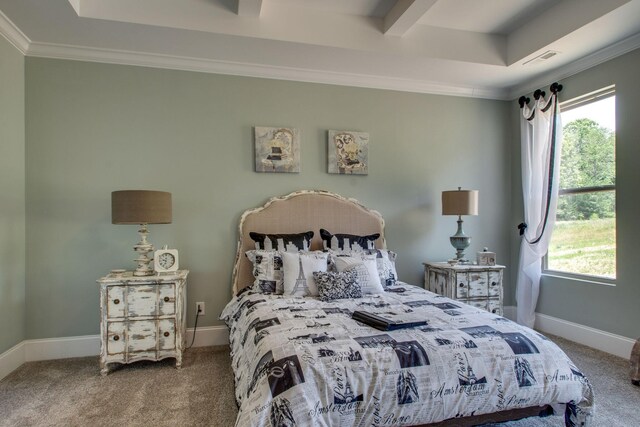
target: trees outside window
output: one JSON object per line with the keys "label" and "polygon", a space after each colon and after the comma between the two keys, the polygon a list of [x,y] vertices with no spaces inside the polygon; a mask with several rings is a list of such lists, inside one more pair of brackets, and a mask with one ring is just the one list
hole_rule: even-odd
{"label": "trees outside window", "polygon": [[565,108],[561,103],[563,130],[563,137],[560,167],[560,186],[556,219],[556,223],[546,259],[546,269],[558,272],[615,279],[616,275],[615,205],[615,89],[611,87],[568,102]]}

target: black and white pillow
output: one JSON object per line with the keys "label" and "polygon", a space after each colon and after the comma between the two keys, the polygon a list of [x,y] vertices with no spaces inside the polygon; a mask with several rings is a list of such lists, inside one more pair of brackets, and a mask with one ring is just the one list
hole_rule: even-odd
{"label": "black and white pillow", "polygon": [[282,294],[284,289],[283,286],[283,263],[282,256],[279,251],[256,250],[251,250],[246,252],[246,256],[253,263],[253,274],[255,278],[254,285],[254,290],[264,293],[269,293]]}
{"label": "black and white pillow", "polygon": [[376,255],[376,261],[378,273],[382,284],[385,288],[395,285],[398,279],[395,263],[397,256],[395,252],[382,249],[372,249],[365,252],[369,254]]}
{"label": "black and white pillow", "polygon": [[375,256],[377,270],[381,285],[385,288],[395,285],[398,279],[395,265],[395,261],[397,256],[395,252],[384,249],[371,249],[373,250],[359,251],[337,251],[329,250],[330,257],[329,260],[329,270],[337,270],[335,263],[335,258],[348,256],[352,257],[361,258],[366,255]]}
{"label": "black and white pillow", "polygon": [[307,231],[307,232],[288,234],[266,234],[254,232],[249,233],[251,239],[255,241],[256,245],[256,249],[286,251],[291,252],[304,251],[308,251],[310,247],[311,241],[314,235],[314,231]]}
{"label": "black and white pillow", "polygon": [[350,256],[342,255],[332,256],[331,261],[338,272],[351,271],[355,271],[358,276],[358,280],[361,286],[363,294],[375,294],[384,292],[377,269],[376,256],[363,253],[354,253]]}
{"label": "black and white pillow", "polygon": [[343,299],[348,298],[350,299],[362,297],[362,290],[358,280],[357,271],[345,271],[343,272],[313,272],[313,276],[318,289],[319,299],[323,301],[331,301],[337,299]]}
{"label": "black and white pillow", "polygon": [[362,251],[370,249],[375,249],[375,241],[380,237],[379,233],[363,236],[348,234],[333,234],[325,229],[320,229],[320,235],[323,242],[324,250],[345,251]]}

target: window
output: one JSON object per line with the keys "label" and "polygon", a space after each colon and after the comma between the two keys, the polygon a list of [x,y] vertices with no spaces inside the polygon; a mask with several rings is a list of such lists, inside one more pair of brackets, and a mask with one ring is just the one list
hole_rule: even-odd
{"label": "window", "polygon": [[615,142],[615,87],[611,86],[590,94],[560,104],[563,129],[563,138],[560,165],[560,185],[556,221],[546,259],[546,269],[550,271],[612,279],[616,278],[616,233]]}

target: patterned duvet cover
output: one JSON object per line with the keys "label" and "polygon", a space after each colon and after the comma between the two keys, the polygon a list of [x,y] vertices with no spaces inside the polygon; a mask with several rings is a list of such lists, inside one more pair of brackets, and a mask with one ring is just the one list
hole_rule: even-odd
{"label": "patterned duvet cover", "polygon": [[[550,404],[557,415],[564,414],[566,426],[590,425],[594,399],[589,382],[558,347],[543,335],[501,317],[437,295],[415,286],[400,284],[388,292],[358,299],[323,302],[317,299],[263,294],[249,290],[232,299],[221,314],[230,329],[230,342],[236,397],[239,408],[236,426],[394,426],[424,424],[448,419],[532,406]],[[384,332],[350,319],[353,310],[365,310],[397,320],[427,320],[429,324],[415,328]]]}

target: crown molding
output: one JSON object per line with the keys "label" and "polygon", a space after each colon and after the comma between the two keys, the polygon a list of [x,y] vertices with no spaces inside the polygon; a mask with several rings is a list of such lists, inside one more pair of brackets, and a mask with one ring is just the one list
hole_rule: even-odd
{"label": "crown molding", "polygon": [[522,94],[529,93],[554,81],[561,80],[634,50],[640,47],[640,33],[604,48],[592,54],[518,85],[509,88],[481,87],[454,85],[430,81],[318,70],[290,67],[179,56],[151,53],[39,42],[32,41],[0,10],[0,33],[25,56],[117,64],[230,75],[335,85],[462,97],[502,100],[515,100]]}
{"label": "crown molding", "polygon": [[15,47],[25,56],[29,48],[31,41],[1,10],[0,9],[0,34],[3,36]]}
{"label": "crown molding", "polygon": [[540,88],[545,87],[552,83],[574,75],[610,60],[634,50],[640,48],[640,33],[638,33],[602,49],[587,56],[571,62],[564,66],[542,75],[521,85],[515,86],[509,90],[508,100],[515,100],[521,96],[532,92]]}
{"label": "crown molding", "polygon": [[450,85],[434,82],[350,73],[346,73],[290,67],[186,57],[151,53],[86,47],[80,46],[32,42],[27,51],[26,56],[117,64],[221,74],[303,82],[400,91],[465,97],[507,100],[507,90]]}

